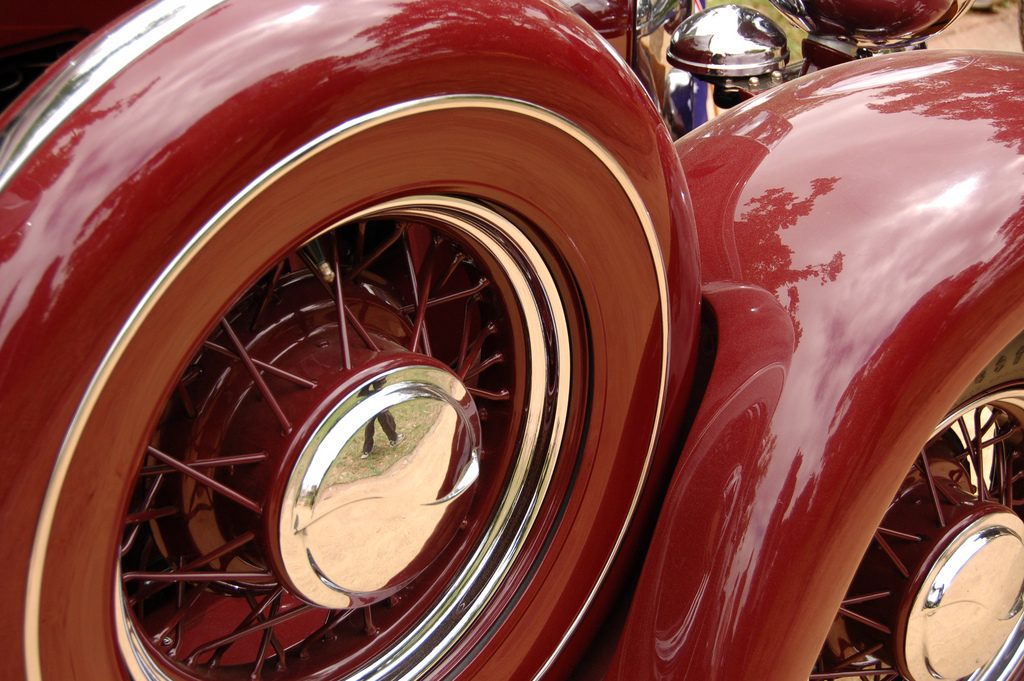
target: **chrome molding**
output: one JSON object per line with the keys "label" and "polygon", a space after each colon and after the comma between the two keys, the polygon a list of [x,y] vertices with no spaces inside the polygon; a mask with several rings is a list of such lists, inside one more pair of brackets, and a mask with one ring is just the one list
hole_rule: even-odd
{"label": "chrome molding", "polygon": [[[136,332],[180,273],[225,224],[275,181],[311,157],[358,134],[388,122],[424,113],[460,109],[484,109],[504,111],[532,119],[557,129],[583,146],[613,175],[633,207],[648,244],[657,280],[662,328],[662,357],[657,410],[646,449],[642,474],[630,504],[629,511],[596,584],[553,653],[536,678],[544,674],[565,645],[593,601],[620,548],[646,482],[662,417],[668,370],[668,318],[667,281],[663,256],[651,217],[625,169],[599,142],[558,114],[523,101],[489,96],[452,95],[407,102],[382,109],[346,122],[308,142],[266,170],[204,224],[150,286],[118,334],[90,382],[62,444],[42,505],[30,559],[24,623],[25,640],[24,651],[28,680],[41,681],[40,636],[41,592],[49,538],[57,506],[73,455],[91,413],[112,372]],[[452,211],[445,214],[444,221],[464,220],[465,229],[479,229],[473,217],[455,217],[477,204],[449,198]],[[490,575],[485,589],[492,590],[510,566],[512,561]],[[137,679],[152,679],[153,670],[135,666],[130,671]],[[445,608],[438,608],[437,621],[425,621],[419,626],[434,629],[441,625]],[[454,645],[457,631],[444,638],[439,648],[445,650]],[[379,670],[355,678],[383,679],[386,670]],[[121,640],[122,650],[133,650],[132,640]],[[558,339],[558,345],[568,348],[568,336]],[[411,675],[422,674],[429,667],[413,668]],[[469,562],[486,560],[488,555],[474,555]],[[446,600],[448,609],[460,606],[458,602]],[[533,247],[520,232],[523,242],[518,246]],[[559,399],[567,399],[568,390],[563,390]],[[484,604],[472,604],[479,612]],[[521,484],[521,479],[513,479],[512,485]],[[377,212],[386,206],[375,206]]]}
{"label": "chrome molding", "polygon": [[0,192],[4,189],[21,167],[68,117],[126,67],[148,51],[193,20],[225,1],[223,0],[161,0],[130,16],[126,21],[78,55],[29,99],[0,132]]}

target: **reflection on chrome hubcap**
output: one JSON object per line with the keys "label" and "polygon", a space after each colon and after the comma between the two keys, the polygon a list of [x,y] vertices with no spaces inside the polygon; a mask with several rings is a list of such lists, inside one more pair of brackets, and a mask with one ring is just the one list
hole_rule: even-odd
{"label": "reflection on chrome hubcap", "polygon": [[932,567],[914,601],[906,628],[904,648],[909,673],[915,679],[957,679],[967,676],[990,662],[1013,631],[1021,617],[1024,580],[1024,524],[1017,515],[1004,511],[998,511],[981,518],[959,533]]}
{"label": "reflection on chrome hubcap", "polygon": [[[321,607],[338,609],[373,603],[387,597],[420,574],[444,549],[464,519],[471,489],[479,474],[480,425],[475,405],[462,382],[451,372],[428,365],[413,365],[376,377],[353,390],[324,420],[300,454],[286,486],[279,527],[281,556],[291,583],[303,598]],[[375,446],[375,433],[382,431],[390,446],[385,453]]]}

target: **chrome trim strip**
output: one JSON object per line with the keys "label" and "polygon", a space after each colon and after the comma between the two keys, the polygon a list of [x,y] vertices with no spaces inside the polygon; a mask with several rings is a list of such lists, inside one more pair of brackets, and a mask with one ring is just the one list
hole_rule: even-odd
{"label": "chrome trim strip", "polygon": [[[39,639],[41,589],[47,548],[57,505],[73,454],[89,416],[114,367],[141,323],[178,274],[222,226],[279,177],[310,157],[359,133],[390,121],[416,114],[454,109],[477,108],[507,111],[545,123],[573,138],[596,157],[616,179],[631,203],[647,239],[658,284],[662,323],[662,360],[657,410],[639,484],[634,492],[628,514],[596,584],[550,658],[535,678],[539,679],[551,666],[593,601],[619,550],[646,483],[661,421],[667,384],[668,358],[668,316],[667,281],[663,256],[652,220],[637,190],[623,167],[599,142],[560,115],[521,100],[477,95],[450,95],[417,100],[388,107],[348,121],[320,135],[273,165],[244,189],[202,226],[184,248],[160,274],[131,314],[97,369],[76,412],[57,458],[44,499],[33,543],[28,574],[24,626],[25,641],[24,648],[27,676],[30,681],[42,681]],[[132,669],[135,678],[150,678],[144,670]],[[124,650],[133,647],[129,641],[121,641]]]}
{"label": "chrome trim strip", "polygon": [[225,0],[163,0],[137,12],[70,62],[27,101],[0,132],[0,192],[4,189],[20,168],[69,116],[131,63],[187,24]]}

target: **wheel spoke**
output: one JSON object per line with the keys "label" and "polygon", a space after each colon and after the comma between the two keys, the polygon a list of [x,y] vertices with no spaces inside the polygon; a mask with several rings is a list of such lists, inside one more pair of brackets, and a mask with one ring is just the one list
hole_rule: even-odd
{"label": "wheel spoke", "polygon": [[842,606],[845,607],[851,605],[875,601],[885,598],[891,595],[892,591],[882,591],[861,596],[853,597],[842,600]]}
{"label": "wheel spoke", "polygon": [[458,356],[451,365],[455,370],[461,373],[465,361],[469,346],[470,327],[472,318],[470,307],[473,303],[474,298],[468,298],[464,307],[462,331],[460,337],[460,343]]}
{"label": "wheel spoke", "polygon": [[181,570],[195,570],[223,557],[233,553],[243,546],[247,544],[255,539],[255,534],[251,531],[243,534],[229,542],[228,542],[193,561],[186,563]]}
{"label": "wheel spoke", "polygon": [[[988,496],[986,483],[984,479],[984,471],[982,465],[981,453],[977,450],[975,436],[971,436],[963,417],[959,417],[958,421],[963,437],[964,441],[968,448],[968,452],[974,471],[977,484],[977,492],[980,501],[986,501]],[[980,411],[975,409],[974,416],[975,424],[976,428],[980,426]]]}
{"label": "wheel spoke", "polygon": [[211,582],[240,581],[253,584],[266,584],[275,582],[275,578],[271,572],[208,571],[183,571],[155,572],[135,571],[122,574],[122,578],[124,582],[135,581],[166,582]]}
{"label": "wheel spoke", "polygon": [[[164,477],[161,473],[152,483],[146,495],[142,508],[139,512],[145,512],[150,508],[164,480]],[[130,551],[136,540],[143,526],[137,524],[132,529],[127,539],[120,549],[120,555],[123,557]]]}
{"label": "wheel spoke", "polygon": [[233,330],[226,318],[222,318],[221,326],[233,345],[236,352],[243,362],[257,388],[277,418],[284,432],[287,433],[291,431],[291,425],[263,378],[256,366],[238,337]]}
{"label": "wheel spoke", "polygon": [[496,332],[497,328],[493,323],[489,323],[483,328],[467,351],[462,357],[456,370],[460,377],[465,379],[466,374],[479,360],[483,344],[485,340]]}
{"label": "wheel spoke", "polygon": [[[274,637],[272,626],[263,631],[257,657],[250,675],[250,679],[257,680],[262,677],[262,671],[266,661],[268,650]],[[277,599],[270,608],[269,618],[275,617],[279,614],[280,604],[280,599]],[[251,599],[251,594],[246,595]]]}
{"label": "wheel spoke", "polygon": [[906,566],[893,550],[886,539],[882,536],[880,532],[876,531],[874,538],[893,564],[904,578],[909,578],[909,572]]}
{"label": "wheel spoke", "polygon": [[194,664],[199,656],[216,648],[229,645],[250,634],[275,627],[311,610],[315,606],[301,604],[274,617],[270,617],[234,633],[203,645],[191,653],[187,660],[189,664]]}
{"label": "wheel spoke", "polygon": [[[490,282],[485,278],[481,278],[476,285],[472,286],[471,288],[429,299],[426,303],[427,309],[444,304],[464,299],[469,298],[479,293],[489,286]],[[401,308],[402,312],[407,314],[417,310],[417,305],[407,305]]]}
{"label": "wheel spoke", "polygon": [[[184,572],[194,571],[209,564],[218,559],[233,553],[246,544],[255,539],[255,533],[247,532],[200,557],[183,565],[179,571]],[[162,590],[172,582],[165,580],[152,582],[141,589],[130,602],[140,602]]]}
{"label": "wheel spoke", "polygon": [[261,505],[190,466],[173,458],[150,445],[147,449],[148,453],[172,468],[201,484],[258,514],[262,512]]}
{"label": "wheel spoke", "polygon": [[[183,639],[184,629],[184,618],[179,618],[175,627],[174,648],[169,652],[172,657],[177,654],[177,649]],[[184,609],[184,597],[186,584],[183,582],[179,582],[176,587],[175,602],[176,607],[179,612]],[[179,558],[179,570],[183,562]]]}
{"label": "wheel spoke", "polygon": [[345,278],[349,281],[353,281],[368,268],[381,257],[381,255],[399,240],[406,233],[406,225],[400,223],[392,235],[385,241],[369,256],[359,262]]}
{"label": "wheel spoke", "polygon": [[171,516],[179,513],[178,507],[162,507],[127,515],[125,524],[131,524],[142,523]]}
{"label": "wheel spoke", "polygon": [[175,650],[170,653],[173,657],[178,646],[182,643],[183,627],[179,627],[206,590],[204,585],[194,586],[187,598],[176,599],[177,609],[161,630],[151,636],[151,641],[156,644],[164,640],[172,629],[176,631],[174,643]]}
{"label": "wheel spoke", "polygon": [[[269,363],[264,362],[250,356],[250,360],[256,367],[265,371],[277,377],[291,382],[304,388],[311,389],[316,387],[318,383],[309,380],[290,372],[281,369]],[[237,353],[221,345],[209,340],[204,341],[204,347],[236,360],[241,358]]]}
{"label": "wheel spoke", "polygon": [[376,636],[380,630],[374,623],[372,616],[372,606],[366,606],[361,609],[364,617],[364,631],[367,636]]}
{"label": "wheel spoke", "polygon": [[496,353],[487,359],[481,362],[466,372],[465,379],[468,380],[478,375],[487,369],[504,361],[504,357],[502,353]]}
{"label": "wheel spoke", "polygon": [[327,617],[324,625],[319,628],[304,640],[300,649],[300,657],[306,658],[309,654],[310,647],[320,640],[332,633],[334,629],[347,620],[357,610],[351,609],[350,610],[334,611],[328,611]]}
{"label": "wheel spoke", "polygon": [[[257,463],[267,460],[266,451],[257,453],[208,458],[185,463],[183,464],[194,469],[229,467],[239,465]],[[146,466],[140,472],[140,476],[147,476],[158,475],[170,472],[178,469],[166,466]]]}
{"label": "wheel spoke", "polygon": [[277,264],[272,273],[271,279],[266,288],[265,294],[263,296],[250,325],[251,332],[255,330],[262,315],[265,312],[271,301],[285,267],[286,261],[283,260]]}
{"label": "wheel spoke", "polygon": [[[347,322],[367,346],[374,352],[380,352],[380,348],[367,331],[342,298],[340,306],[344,311]],[[339,297],[331,283],[324,280],[316,265],[308,261],[308,259],[302,258],[304,263],[314,276],[315,279],[320,283],[335,302],[337,310]],[[349,281],[353,278],[350,274]]]}
{"label": "wheel spoke", "polygon": [[983,450],[986,448],[1001,444],[1010,439],[1015,435],[1020,432],[1020,428],[1016,426],[1010,429],[1010,430],[991,439],[985,441],[980,444],[980,448]]}
{"label": "wheel spoke", "polygon": [[[262,605],[257,606],[251,593],[246,593],[246,600],[250,608],[250,612],[235,628],[231,633],[200,645],[191,652],[187,659],[187,664],[194,664],[199,656],[211,651],[215,651],[210,664],[216,664],[223,653],[231,644],[251,633],[262,631],[279,623],[284,615],[280,615],[276,618],[264,618],[263,614],[269,610],[281,597],[284,592],[283,587],[279,587],[265,598]],[[312,607],[303,605],[285,614],[291,614],[304,608]]]}
{"label": "wheel spoke", "polygon": [[889,668],[874,670],[855,670],[832,672],[812,673],[808,679],[815,680],[863,678],[873,678],[882,681],[898,678],[895,671]]}
{"label": "wheel spoke", "polygon": [[467,259],[464,253],[458,250],[454,255],[445,273],[442,277],[437,287],[439,291],[446,285],[462,263],[466,262]]}
{"label": "wheel spoke", "polygon": [[188,391],[188,387],[199,375],[199,371],[192,371],[183,376],[176,386],[176,392],[188,417],[195,418],[197,412],[194,404]]}
{"label": "wheel spoke", "polygon": [[427,253],[421,266],[421,271],[418,276],[414,262],[409,234],[407,229],[404,240],[405,252],[413,298],[417,311],[413,326],[413,331],[410,351],[415,352],[422,337],[425,354],[432,355],[431,347],[425,318],[426,306],[429,296],[433,265],[433,258],[436,247],[436,240],[432,238],[428,247]]}
{"label": "wheel spoke", "polygon": [[935,508],[938,522],[940,527],[945,528],[946,524],[935,482],[931,471],[929,461],[925,449],[922,449],[919,455],[923,472],[928,484],[929,489]]}
{"label": "wheel spoke", "polygon": [[357,228],[357,235],[355,253],[355,262],[362,262],[364,259],[366,233],[367,223],[364,221],[358,223]]}
{"label": "wheel spoke", "polygon": [[380,348],[353,313],[352,313],[350,309],[346,304],[345,310],[347,318],[354,329],[366,345],[374,352],[381,352]]}
{"label": "wheel spoke", "polygon": [[835,671],[838,671],[857,662],[864,660],[869,656],[874,654],[883,648],[883,644],[879,643],[866,650],[857,652],[844,659],[835,666]]}
{"label": "wheel spoke", "polygon": [[884,535],[912,542],[918,542],[922,541],[922,537],[915,535],[898,531],[883,527],[879,527],[878,532]]}
{"label": "wheel spoke", "polygon": [[[347,321],[345,313],[345,304],[340,275],[334,278],[334,299],[336,311],[338,318],[339,337],[342,359],[342,368],[349,371],[352,367],[351,354],[347,330]],[[335,272],[340,272],[340,264],[337,233],[332,233],[332,260]]]}
{"label": "wheel spoke", "polygon": [[842,607],[840,607],[839,612],[840,614],[881,632],[888,635],[892,633],[890,629],[883,624],[864,616]]}
{"label": "wheel spoke", "polygon": [[502,389],[499,391],[492,391],[471,387],[467,387],[468,392],[475,397],[492,401],[504,401],[510,399],[510,393],[507,389]]}

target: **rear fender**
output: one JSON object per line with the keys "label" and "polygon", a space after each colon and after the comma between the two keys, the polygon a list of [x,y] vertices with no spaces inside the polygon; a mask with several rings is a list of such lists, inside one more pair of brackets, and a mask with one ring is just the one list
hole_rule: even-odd
{"label": "rear fender", "polygon": [[[611,678],[806,680],[844,592],[892,496],[930,433],[976,376],[1021,329],[1024,312],[1024,58],[1018,55],[917,52],[874,58],[830,69],[793,82],[724,116],[676,145],[695,199],[705,299],[717,320],[719,347],[707,393],[676,470],[614,666]],[[1024,359],[1007,357],[1007,367]]]}

